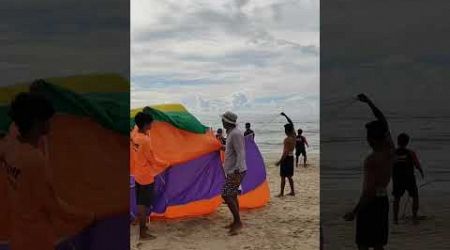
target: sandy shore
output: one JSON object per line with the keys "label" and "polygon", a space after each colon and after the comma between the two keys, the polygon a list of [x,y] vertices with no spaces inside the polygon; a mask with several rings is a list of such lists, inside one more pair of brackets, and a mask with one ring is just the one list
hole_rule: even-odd
{"label": "sandy shore", "polygon": [[[400,206],[400,218],[399,225],[392,224],[392,197],[390,197],[390,228],[389,241],[386,249],[400,250],[405,249],[430,249],[437,250],[450,249],[450,239],[448,231],[450,227],[450,204],[448,200],[450,193],[431,189],[420,190],[421,203],[419,211],[419,215],[426,216],[426,219],[420,221],[418,225],[414,225],[410,219],[411,211],[411,200],[409,202],[405,213],[406,217],[402,218],[405,204],[408,198],[405,195]],[[327,190],[327,199],[321,199],[321,221],[323,225],[325,244],[325,249],[356,249],[354,232],[355,226],[353,222],[346,222],[342,220],[342,215],[354,206],[358,195],[357,191],[351,190],[343,191],[340,190],[332,192]]]}
{"label": "sandy shore", "polygon": [[[241,216],[244,224],[244,228],[239,236],[228,236],[227,231],[222,227],[231,221],[231,215],[224,204],[215,213],[206,217],[166,222],[156,221],[149,226],[158,238],[152,241],[144,242],[137,249],[148,250],[168,250],[189,249],[208,250],[213,249],[217,250],[224,249],[230,250],[239,249],[301,249],[305,250],[314,249],[319,249],[319,162],[318,157],[311,156],[308,168],[298,167],[295,172],[294,177],[297,193],[296,197],[275,198],[280,188],[279,169],[273,165],[274,159],[266,159],[269,184],[271,191],[271,202],[265,207],[260,209],[242,212]],[[136,242],[136,227],[132,227],[132,242]],[[288,193],[289,189],[284,190]]]}

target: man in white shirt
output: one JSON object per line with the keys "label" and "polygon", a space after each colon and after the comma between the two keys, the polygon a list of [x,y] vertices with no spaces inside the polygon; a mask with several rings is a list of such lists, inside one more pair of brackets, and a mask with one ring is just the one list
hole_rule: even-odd
{"label": "man in white shirt", "polygon": [[247,169],[245,157],[245,143],[244,136],[241,130],[238,129],[236,125],[237,119],[237,115],[231,112],[227,112],[222,115],[222,122],[227,134],[224,167],[223,165],[226,176],[225,186],[223,187],[222,196],[229,208],[233,216],[233,222],[229,225],[225,227],[229,229],[229,235],[237,235],[242,226],[239,213],[239,204],[238,200],[239,188],[244,177]]}

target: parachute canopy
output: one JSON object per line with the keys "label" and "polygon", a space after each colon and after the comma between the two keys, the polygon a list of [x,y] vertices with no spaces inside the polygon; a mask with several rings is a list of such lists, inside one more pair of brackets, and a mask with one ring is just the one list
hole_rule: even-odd
{"label": "parachute canopy", "polygon": [[[129,84],[127,80],[117,75],[91,75],[46,79],[33,90],[43,94],[53,103],[56,113],[51,120],[51,130],[46,139],[48,148],[47,155],[48,165],[51,172],[55,190],[59,196],[71,205],[82,210],[95,212],[98,218],[108,218],[128,214],[129,208],[129,194],[127,189],[129,165]],[[30,84],[17,85],[0,88],[0,130],[6,132],[15,130],[7,114],[11,100],[19,93],[29,91]],[[1,205],[0,210],[0,241],[8,239],[9,227],[6,206]],[[68,231],[61,231],[61,237],[76,234],[80,229],[89,225],[79,225]],[[6,189],[5,182],[0,182],[0,200],[6,201]],[[128,226],[126,221],[125,225],[121,225],[124,230]]]}
{"label": "parachute canopy", "polygon": [[[225,176],[220,155],[221,144],[215,137],[213,131],[202,124],[180,104],[171,104],[148,107],[131,111],[131,121],[139,110],[153,115],[155,120],[149,133],[151,139],[153,154],[159,161],[164,162],[164,166],[158,166],[159,173],[155,178],[155,199],[153,205],[152,218],[169,219],[206,215],[213,212],[222,204],[221,190],[225,181]],[[240,208],[257,208],[265,205],[269,199],[269,191],[266,176],[264,161],[256,144],[250,136],[245,139],[246,146],[247,174],[241,186]],[[132,215],[135,211],[135,204],[131,203]],[[177,117],[182,117],[185,119],[171,119],[175,113]],[[131,133],[135,133],[137,129],[135,127]],[[133,188],[133,180],[131,176],[131,185]],[[131,192],[132,197],[135,192]]]}

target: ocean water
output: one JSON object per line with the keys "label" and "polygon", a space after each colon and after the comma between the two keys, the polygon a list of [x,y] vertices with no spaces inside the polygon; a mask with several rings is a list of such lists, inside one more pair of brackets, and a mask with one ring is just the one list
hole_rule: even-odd
{"label": "ocean water", "polygon": [[[286,123],[286,119],[279,115],[240,114],[239,113],[238,125],[241,130],[244,131],[246,122],[250,122],[252,125],[252,129],[255,133],[255,140],[265,160],[274,161],[280,157],[283,149],[283,141],[285,137],[283,125]],[[310,146],[307,150],[307,153],[311,155],[318,155],[320,143],[319,122],[318,120],[305,120],[301,121],[292,115],[291,119],[293,120],[296,129],[300,128],[303,129],[303,136],[305,136]],[[204,114],[196,114],[200,121],[206,125],[211,127],[215,130],[222,127],[221,119],[218,115]]]}
{"label": "ocean water", "polygon": [[[359,189],[361,183],[362,167],[365,157],[369,154],[371,150],[365,139],[365,131],[364,124],[369,121],[374,119],[368,110],[368,115],[347,115],[329,122],[322,120],[321,125],[322,130],[321,137],[321,188],[332,190],[339,189]],[[450,117],[446,115],[437,116],[417,115],[410,115],[398,113],[386,113],[394,143],[396,143],[397,135],[403,132],[407,133],[411,136],[409,148],[416,152],[425,172],[425,179],[423,180],[416,175],[418,181],[418,185],[425,185],[422,187],[428,191],[437,190],[444,191],[450,189],[450,166],[447,165],[450,160]]]}

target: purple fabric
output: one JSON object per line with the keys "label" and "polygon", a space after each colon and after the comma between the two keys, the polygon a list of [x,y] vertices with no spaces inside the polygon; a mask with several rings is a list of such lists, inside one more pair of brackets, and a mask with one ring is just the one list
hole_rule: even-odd
{"label": "purple fabric", "polygon": [[[91,250],[118,250],[129,249],[129,219],[127,214],[115,217],[114,217],[98,222],[77,235],[60,243],[56,248],[56,250],[72,250],[76,249]],[[0,250],[10,250],[7,244],[0,244]]]}
{"label": "purple fabric", "polygon": [[153,211],[159,213],[164,213],[168,206],[186,204],[190,202],[212,198],[221,193],[221,190],[224,184],[224,173],[221,164],[220,156],[219,152],[213,152],[186,163],[173,166],[155,178],[155,199],[153,205]]}
{"label": "purple fabric", "polygon": [[266,179],[266,173],[265,164],[262,156],[252,136],[246,136],[245,139],[246,156],[247,170],[246,176],[245,176],[241,185],[242,187],[242,193],[244,194],[253,190],[263,183]]}
{"label": "purple fabric", "polygon": [[[159,213],[165,213],[167,206],[186,204],[190,202],[206,199],[209,199],[221,194],[221,190],[224,184],[225,178],[219,152],[213,152],[186,163],[177,165],[166,170],[155,178],[155,190],[153,207],[153,211]],[[254,140],[250,135],[245,138],[247,173],[242,184],[242,193],[244,194],[253,190],[263,183],[266,179],[266,172],[263,158]],[[130,181],[130,215],[133,219],[136,214],[137,210],[133,179],[131,176]]]}

